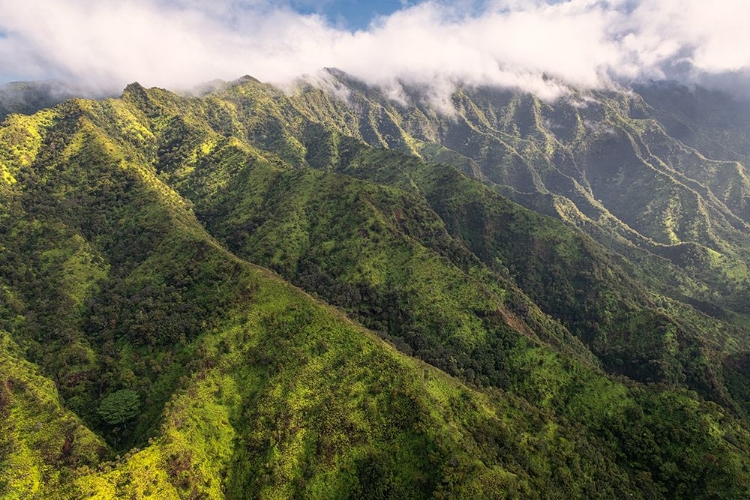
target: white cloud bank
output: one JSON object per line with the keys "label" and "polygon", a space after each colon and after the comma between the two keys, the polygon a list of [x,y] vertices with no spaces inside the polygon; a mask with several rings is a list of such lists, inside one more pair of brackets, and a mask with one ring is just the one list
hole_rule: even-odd
{"label": "white cloud bank", "polygon": [[130,81],[179,89],[217,78],[232,80],[246,73],[264,81],[283,83],[325,67],[336,67],[370,83],[397,89],[396,81],[428,85],[439,95],[454,82],[519,87],[552,99],[561,92],[555,81],[587,88],[602,88],[612,83],[673,77],[684,81],[747,88],[750,81],[750,3],[745,0],[573,0],[550,3],[542,0],[497,0],[420,3],[374,21],[366,30],[351,32],[334,27],[323,16],[299,14],[287,6],[265,0],[61,0],[0,0],[0,80],[54,78],[119,89]]}

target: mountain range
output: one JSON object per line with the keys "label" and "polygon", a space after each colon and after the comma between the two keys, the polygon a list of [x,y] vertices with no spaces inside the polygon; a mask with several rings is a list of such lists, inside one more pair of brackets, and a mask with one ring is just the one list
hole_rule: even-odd
{"label": "mountain range", "polygon": [[745,498],[750,491],[750,105],[717,92],[666,82],[601,91],[570,89],[554,103],[517,90],[460,86],[444,101],[406,84],[397,96],[332,69],[322,78],[282,90],[249,77],[210,84],[190,96],[131,83],[117,99],[69,99],[36,86],[21,86],[26,99],[3,99],[0,145],[0,497],[13,498]]}

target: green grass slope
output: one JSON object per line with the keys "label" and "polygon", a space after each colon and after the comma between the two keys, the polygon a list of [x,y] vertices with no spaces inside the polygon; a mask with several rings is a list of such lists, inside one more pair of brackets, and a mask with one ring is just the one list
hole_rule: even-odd
{"label": "green grass slope", "polygon": [[[218,132],[210,118],[218,99],[181,99],[168,93],[131,86],[125,93],[126,104],[111,101],[91,110],[91,119],[102,125],[130,120],[145,140],[132,152],[150,159],[158,174],[191,200],[195,211],[213,234],[242,256],[271,267],[290,279],[343,308],[409,351],[473,383],[502,387],[534,404],[550,409],[560,418],[583,424],[594,439],[602,439],[623,452],[617,459],[620,466],[651,473],[659,463],[678,463],[663,443],[653,443],[653,456],[631,439],[631,433],[651,429],[670,414],[686,414],[683,405],[699,404],[695,418],[708,408],[678,386],[685,383],[732,409],[715,364],[724,353],[743,349],[740,344],[717,350],[711,343],[731,343],[733,332],[689,309],[679,309],[688,318],[681,321],[658,309],[648,292],[635,287],[620,267],[591,241],[513,205],[447,167],[431,167],[396,154],[373,153],[330,129],[317,129],[318,141],[328,145],[313,156],[306,145],[292,160],[276,155],[268,144],[258,144],[260,133]],[[591,356],[556,323],[543,314],[509,281],[503,260],[518,268],[519,282],[537,295],[544,308],[574,329],[612,369],[648,381],[667,381],[674,387],[617,388],[611,395],[629,391],[636,407],[659,400],[655,413],[625,412],[628,404],[613,412],[607,405],[585,403],[583,417],[577,391],[608,401],[606,377],[587,361]],[[451,220],[443,209],[454,235],[431,207],[447,196],[435,190],[444,183],[473,208],[486,210],[483,230],[460,234],[459,228],[472,228],[471,220]],[[310,124],[295,125],[290,116],[284,129],[269,128],[283,152],[294,142],[292,135]],[[657,476],[660,487],[685,490],[690,471],[677,479],[669,467]],[[601,289],[579,308],[573,287],[576,278]],[[337,174],[309,171],[309,157],[321,169],[344,168],[346,173],[375,180],[377,185]],[[279,93],[274,101],[260,100],[265,115],[288,112]],[[699,326],[718,339],[705,342],[694,336]],[[509,240],[520,239],[516,248],[493,235],[502,228]],[[127,149],[131,139],[110,132]],[[670,440],[693,439],[690,432],[681,439],[660,429]],[[580,360],[561,362],[561,351]],[[559,278],[541,283],[546,272]],[[586,320],[586,313],[602,321]],[[255,106],[254,97],[243,106]],[[527,246],[539,249],[529,255]],[[694,468],[699,461],[681,467]]]}
{"label": "green grass slope", "polygon": [[[581,234],[517,206],[451,167],[430,165],[399,153],[374,151],[361,140],[424,155],[443,118],[422,109],[407,115],[375,104],[376,90],[358,88],[359,109],[310,89],[292,98],[249,78],[198,99],[131,84],[121,98],[98,102],[75,100],[29,117],[11,115],[0,128],[0,330],[0,410],[5,416],[0,452],[0,492],[7,497],[313,498],[738,498],[750,490],[750,433],[746,419],[742,331],[635,286],[623,263]],[[538,136],[522,112],[532,101],[512,103],[513,114],[490,118]],[[454,160],[467,157],[435,146],[431,151]],[[479,168],[482,163],[462,159],[464,168]],[[308,290],[316,298],[285,282],[282,277]]]}
{"label": "green grass slope", "polygon": [[[3,164],[14,180],[3,183],[3,338],[0,367],[3,426],[0,485],[3,497],[132,497],[285,498],[289,497],[448,498],[557,498],[561,496],[616,496],[656,485],[617,466],[615,454],[578,426],[505,392],[477,393],[426,364],[410,359],[338,312],[221,248],[199,225],[184,201],[157,178],[152,168],[129,158],[129,152],[92,123],[96,104],[76,101],[30,118],[14,117],[4,126]],[[104,402],[125,391],[137,394],[136,412],[124,407],[116,418]],[[612,392],[613,404],[630,404],[616,399],[623,389],[606,381],[601,389]]]}
{"label": "green grass slope", "polygon": [[445,223],[446,230],[498,275],[510,277],[548,314],[556,318],[588,346],[611,371],[644,381],[667,381],[687,384],[705,395],[727,401],[716,367],[706,360],[718,355],[746,349],[744,332],[729,325],[687,312],[662,296],[650,292],[630,276],[627,262],[602,248],[583,234],[566,229],[561,223],[525,210],[498,195],[489,188],[448,166],[431,165],[390,152],[365,152],[342,170],[355,176],[372,178],[419,192]]}
{"label": "green grass slope", "polygon": [[[653,107],[636,93],[575,93],[552,104],[528,95],[493,89],[460,89],[453,95],[454,115],[439,114],[419,97],[419,89],[404,89],[414,100],[404,105],[390,100],[376,89],[367,87],[340,72],[332,71],[330,76],[338,87],[337,95],[347,95],[343,101],[318,88],[302,85],[289,97],[278,94],[276,106],[281,116],[290,116],[290,106],[311,121],[321,124],[329,133],[314,133],[315,141],[306,142],[305,126],[298,123],[288,131],[319,156],[318,143],[334,144],[339,135],[356,137],[371,145],[396,149],[430,160],[453,164],[533,209],[540,209],[584,230],[607,247],[650,267],[668,266],[674,269],[661,273],[660,281],[683,275],[697,282],[673,296],[680,301],[683,295],[742,313],[747,280],[746,173],[741,153],[714,155],[714,149],[696,150],[703,142],[683,142],[672,136],[666,105]],[[244,80],[217,95],[230,100],[244,100],[246,86],[258,84]],[[707,122],[721,119],[721,105],[713,115],[703,104]],[[740,138],[741,120],[731,121],[734,137]],[[554,195],[555,202],[539,201],[539,196]],[[310,164],[320,168],[319,159]]]}

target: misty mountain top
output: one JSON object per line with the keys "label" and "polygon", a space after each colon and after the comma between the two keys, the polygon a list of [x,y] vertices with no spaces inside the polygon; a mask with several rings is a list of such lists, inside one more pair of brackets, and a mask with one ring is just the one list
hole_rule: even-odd
{"label": "misty mountain top", "polygon": [[[215,79],[198,84],[180,92],[181,95],[198,97],[225,92],[250,81],[288,95],[292,95],[307,88],[319,88],[339,101],[351,105],[352,91],[377,92],[394,105],[404,107],[416,106],[426,111],[448,117],[455,115],[457,91],[526,94],[531,94],[551,104],[562,100],[580,109],[597,104],[600,91],[577,88],[542,73],[541,78],[555,92],[538,94],[521,87],[509,87],[494,84],[475,85],[457,81],[438,86],[434,84],[396,80],[375,85],[337,68],[325,68],[313,73],[306,74],[282,84],[263,83],[249,74],[232,80]],[[722,116],[733,123],[744,120],[744,116],[750,109],[750,102],[738,95],[694,84],[686,85],[676,80],[649,81],[625,86],[613,84],[603,91],[607,94],[625,95],[634,92],[651,104],[659,107],[674,115],[683,114],[692,119],[699,115]],[[72,98],[102,99],[120,96],[123,87],[110,90],[84,83],[77,84],[58,80],[12,82],[0,85],[0,121],[10,113],[30,114]],[[713,108],[721,111],[716,113],[706,113]],[[721,128],[723,124],[716,122],[714,126]]]}

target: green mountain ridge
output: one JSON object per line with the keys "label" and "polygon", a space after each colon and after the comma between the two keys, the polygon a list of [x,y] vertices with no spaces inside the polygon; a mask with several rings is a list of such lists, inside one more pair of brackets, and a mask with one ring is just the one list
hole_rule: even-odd
{"label": "green mountain ridge", "polygon": [[[707,160],[695,147],[672,138],[659,123],[659,112],[636,95],[580,94],[553,105],[523,94],[460,88],[454,96],[456,116],[442,115],[424,103],[405,107],[337,72],[332,72],[348,101],[306,84],[287,94],[247,77],[192,98],[132,83],[118,100],[73,100],[30,116],[9,115],[0,128],[0,263],[0,412],[5,416],[0,441],[0,495],[10,498],[183,498],[740,498],[750,490],[750,411],[747,320],[741,300],[746,290],[746,231],[742,160]],[[558,219],[521,207],[503,195]]]}
{"label": "green mountain ridge", "polygon": [[[722,290],[722,295],[740,292],[736,276],[727,276],[722,267],[746,268],[746,258],[738,248],[746,245],[747,224],[741,220],[747,183],[744,168],[736,162],[712,161],[665,134],[653,111],[639,96],[590,92],[550,105],[532,97],[500,91],[463,89],[454,96],[458,116],[443,117],[419,105],[405,108],[373,90],[350,96],[355,110],[359,99],[368,99],[367,106],[380,108],[377,114],[388,118],[380,125],[374,122],[372,109],[349,121],[357,119],[362,139],[374,146],[386,145],[418,154],[427,160],[446,161],[487,182],[497,185],[507,195],[523,203],[532,192],[565,197],[548,210],[583,228],[594,227],[593,236],[603,229],[607,239],[623,238],[639,247],[683,265],[695,251],[711,271],[703,279],[712,280],[712,285],[733,283],[735,290]],[[383,137],[400,137],[389,142],[371,140],[368,130],[380,126],[384,129]],[[304,87],[294,100],[310,101],[321,91]],[[711,249],[727,262],[726,266],[713,266]],[[452,150],[435,149],[435,143]],[[691,272],[701,271],[702,267],[697,264]],[[359,135],[350,128],[345,133]],[[426,146],[417,145],[418,141],[428,142]]]}

